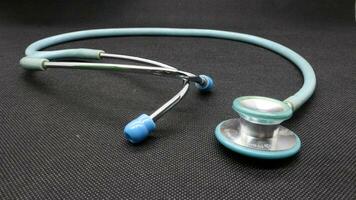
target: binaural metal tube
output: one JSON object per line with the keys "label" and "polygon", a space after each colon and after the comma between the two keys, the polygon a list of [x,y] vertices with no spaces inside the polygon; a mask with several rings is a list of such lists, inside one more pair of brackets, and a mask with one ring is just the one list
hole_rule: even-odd
{"label": "binaural metal tube", "polygon": [[[150,115],[153,121],[157,122],[156,121],[181,101],[188,91],[189,89],[189,81],[185,79],[183,79],[183,86],[181,90],[173,97],[159,108]],[[149,64],[160,67],[168,69],[177,70],[176,68],[166,64],[148,59],[132,56],[116,54],[112,54],[103,52],[104,53],[100,53],[100,57],[103,58],[111,58],[129,60]],[[186,72],[186,74],[188,74],[192,76],[191,80],[195,79],[194,82],[203,83],[201,78]],[[197,77],[198,78],[193,78],[193,77]]]}
{"label": "binaural metal tube", "polygon": [[189,81],[185,80],[183,82],[183,88],[173,97],[163,105],[151,114],[150,117],[154,120],[152,121],[156,121],[167,112],[183,99],[183,98],[189,89]]}
{"label": "binaural metal tube", "polygon": [[[156,121],[171,109],[182,100],[186,93],[188,92],[189,88],[189,81],[185,79],[183,79],[183,86],[181,90],[173,97],[159,108],[150,115],[153,121],[157,122]],[[166,64],[151,60],[143,58],[132,56],[115,54],[105,53],[101,53],[100,56],[102,58],[112,58],[130,60],[149,64],[168,69],[176,70],[179,71],[177,69],[173,67]],[[196,76],[186,72],[186,74],[192,76],[191,81],[194,77],[194,82],[202,83],[201,78],[197,77],[200,79],[195,79],[194,76],[196,77]]]}
{"label": "binaural metal tube", "polygon": [[100,58],[113,58],[117,59],[130,60],[143,63],[149,64],[157,66],[164,68],[171,69],[177,69],[173,67],[163,63],[155,61],[148,59],[132,56],[116,54],[112,54],[103,52],[104,53],[100,53]]}
{"label": "binaural metal tube", "polygon": [[[190,77],[189,80],[200,84],[204,84],[204,80],[200,78],[200,77],[188,72],[178,70],[178,69],[169,65],[149,59],[132,56],[116,54],[114,54],[102,52],[102,53],[99,54],[100,58],[111,58],[129,60],[144,63],[149,64],[160,67],[168,69],[176,70],[178,71],[186,76]],[[182,77],[180,78],[184,78],[188,79],[186,77]]]}
{"label": "binaural metal tube", "polygon": [[165,103],[150,115],[153,121],[156,121],[181,101],[189,89],[190,81],[199,83],[200,84],[204,84],[204,80],[200,77],[190,73],[178,70],[175,68],[165,64],[158,62],[142,58],[130,56],[114,54],[110,54],[102,53],[100,57],[114,58],[130,60],[149,64],[154,65],[159,67],[147,66],[132,65],[122,64],[100,63],[72,62],[52,62],[52,61],[44,63],[44,68],[60,68],[79,69],[102,70],[111,70],[123,72],[131,72],[171,77],[183,79],[183,86],[181,90],[173,97]]}
{"label": "binaural metal tube", "polygon": [[44,63],[44,68],[59,68],[76,69],[99,70],[107,70],[124,72],[135,73],[151,74],[152,75],[169,77],[176,78],[180,78],[199,83],[203,83],[203,81],[200,77],[193,74],[175,69],[171,69],[159,67],[145,66],[134,65],[122,64],[100,63],[75,62],[54,62],[50,61]]}

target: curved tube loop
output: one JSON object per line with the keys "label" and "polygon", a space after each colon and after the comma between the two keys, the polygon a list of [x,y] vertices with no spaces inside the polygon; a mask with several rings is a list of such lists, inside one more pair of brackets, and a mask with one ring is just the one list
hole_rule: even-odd
{"label": "curved tube loop", "polygon": [[316,81],[315,74],[310,64],[301,56],[292,50],[280,44],[263,38],[251,35],[233,32],[204,29],[190,29],[168,28],[114,28],[110,29],[96,29],[67,33],[54,36],[43,39],[31,44],[26,50],[26,55],[32,57],[51,59],[68,58],[85,58],[100,59],[100,55],[104,51],[89,49],[70,49],[50,51],[39,51],[42,49],[61,43],[81,39],[101,37],[124,36],[170,36],[193,37],[203,37],[216,38],[228,40],[240,41],[256,45],[273,51],[289,60],[297,66],[303,74],[304,80],[303,86],[294,94],[286,99],[285,102],[295,110],[305,103],[312,95],[316,86]]}

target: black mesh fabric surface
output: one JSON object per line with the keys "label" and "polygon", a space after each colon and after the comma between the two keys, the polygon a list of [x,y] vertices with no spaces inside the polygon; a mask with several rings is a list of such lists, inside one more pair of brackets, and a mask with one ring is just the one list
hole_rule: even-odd
{"label": "black mesh fabric surface", "polygon": [[[38,0],[28,1],[13,0],[0,2],[0,199],[356,199],[356,134],[355,130],[356,72],[356,25],[354,21],[354,1],[293,1],[264,1],[260,0],[244,1],[143,1],[42,1]],[[157,122],[157,129],[147,141],[139,145],[131,145],[123,138],[123,126],[142,113],[149,114],[180,90],[180,82],[176,80],[136,74],[122,74],[113,72],[54,69],[32,73],[24,70],[17,64],[28,44],[39,39],[61,33],[85,29],[109,27],[168,27],[203,28],[242,32],[264,37],[286,45],[306,58],[313,65],[317,78],[317,88],[312,98],[283,125],[298,134],[302,141],[302,149],[298,155],[288,159],[273,161],[256,160],[233,153],[218,143],[214,135],[215,125],[224,120],[238,116],[231,109],[233,99],[246,95],[256,95],[284,99],[298,90],[302,84],[302,76],[293,65],[279,56],[264,49],[242,43],[202,38],[134,37],[98,39],[74,42],[57,46],[50,49],[82,47],[100,49],[108,52],[138,56],[157,60],[196,74],[205,74],[213,76],[217,87],[211,94],[201,96],[193,86],[185,99]]]}

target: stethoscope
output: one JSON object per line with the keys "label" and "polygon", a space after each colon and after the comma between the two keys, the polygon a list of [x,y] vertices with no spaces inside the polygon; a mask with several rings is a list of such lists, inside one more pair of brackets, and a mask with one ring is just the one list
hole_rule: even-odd
{"label": "stethoscope", "polygon": [[[144,73],[159,76],[182,79],[183,83],[182,89],[173,97],[150,115],[143,114],[126,125],[124,129],[124,136],[132,143],[139,143],[146,139],[155,129],[157,120],[176,105],[184,97],[192,81],[201,92],[210,92],[214,85],[213,79],[205,75],[196,75],[153,60],[131,56],[106,53],[102,50],[90,49],[68,49],[49,51],[39,51],[45,48],[62,43],[82,39],[118,36],[169,36],[192,37],[205,37],[229,40],[240,41],[263,47],[281,55],[296,65],[302,73],[304,78],[304,83],[301,89],[283,101],[259,96],[246,96],[237,98],[233,102],[233,109],[239,114],[240,118],[229,119],[220,123],[215,130],[215,136],[221,144],[233,151],[251,157],[269,159],[277,159],[289,157],[297,153],[301,146],[300,138],[294,133],[279,124],[291,117],[294,112],[309,99],[315,90],[316,82],[315,74],[310,64],[302,57],[292,50],[278,43],[256,36],[233,32],[203,29],[155,28],[117,28],[113,29],[98,29],[72,32],[49,37],[35,42],[28,46],[25,52],[26,56],[20,60],[21,67],[30,70],[45,70],[51,68],[97,70],[108,70],[122,72]],[[149,65],[142,65],[78,62],[64,61],[70,59],[94,59],[99,60],[105,58],[112,58],[128,60],[144,63]]]}

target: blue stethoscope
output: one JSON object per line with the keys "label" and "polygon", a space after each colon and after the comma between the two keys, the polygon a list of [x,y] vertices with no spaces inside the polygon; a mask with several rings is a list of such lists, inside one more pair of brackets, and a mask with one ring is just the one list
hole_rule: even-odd
{"label": "blue stethoscope", "polygon": [[[212,78],[205,75],[195,75],[156,61],[138,57],[106,53],[102,50],[79,48],[81,49],[68,49],[49,51],[40,51],[45,48],[62,43],[82,39],[119,36],[169,36],[192,37],[206,37],[246,42],[268,49],[281,55],[296,65],[302,73],[304,78],[304,83],[301,89],[283,101],[259,96],[247,96],[236,98],[233,103],[233,109],[239,114],[240,118],[229,119],[220,123],[215,130],[215,136],[221,144],[233,151],[251,157],[267,159],[277,159],[289,157],[297,153],[302,145],[297,135],[279,124],[290,118],[294,112],[309,99],[315,90],[316,82],[315,74],[310,64],[302,57],[292,50],[278,43],[256,36],[233,32],[203,29],[157,28],[115,28],[113,29],[96,29],[67,33],[49,37],[35,42],[28,46],[25,52],[26,56],[20,60],[21,67],[30,70],[45,70],[49,68],[81,69],[96,70],[108,70],[122,72],[144,73],[154,75],[181,79],[183,83],[182,89],[173,97],[150,115],[143,114],[126,125],[124,132],[125,137],[132,143],[139,143],[146,139],[156,127],[156,121],[179,102],[188,91],[190,83],[194,82],[196,87],[202,92],[210,92],[214,85]],[[78,62],[64,61],[72,58],[99,60],[105,58],[114,58],[135,61],[146,65],[133,65],[123,64]]]}

